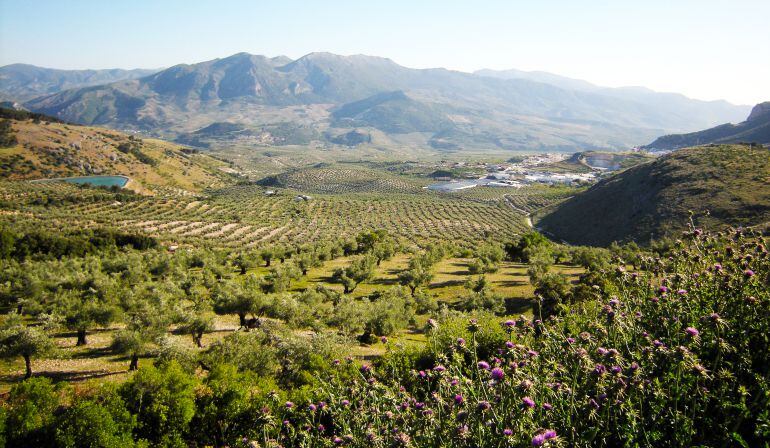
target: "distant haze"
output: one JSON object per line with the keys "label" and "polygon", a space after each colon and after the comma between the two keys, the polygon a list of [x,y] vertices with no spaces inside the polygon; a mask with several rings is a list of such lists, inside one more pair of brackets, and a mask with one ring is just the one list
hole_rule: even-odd
{"label": "distant haze", "polygon": [[159,1],[142,0],[105,2],[45,0],[32,2],[0,0],[0,64],[25,63],[62,69],[103,68],[154,68],[207,60],[242,51],[295,58],[314,51],[328,51],[340,54],[367,54],[388,57],[405,66],[417,68],[442,67],[470,72],[480,69],[542,70],[607,86],[644,86],[659,91],[672,91],[703,100],[724,99],[737,104],[754,104],[770,99],[770,34],[766,21],[770,14],[770,2],[763,0],[658,0],[610,2],[602,1],[496,1],[470,2],[393,0],[385,2],[335,1],[303,1],[261,2],[237,0],[213,2],[174,0]]}

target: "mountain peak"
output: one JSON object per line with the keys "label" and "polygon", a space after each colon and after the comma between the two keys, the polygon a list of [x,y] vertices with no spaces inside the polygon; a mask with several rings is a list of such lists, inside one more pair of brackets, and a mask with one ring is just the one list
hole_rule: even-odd
{"label": "mountain peak", "polygon": [[754,121],[765,118],[770,114],[770,101],[760,103],[754,106],[751,112],[746,121]]}

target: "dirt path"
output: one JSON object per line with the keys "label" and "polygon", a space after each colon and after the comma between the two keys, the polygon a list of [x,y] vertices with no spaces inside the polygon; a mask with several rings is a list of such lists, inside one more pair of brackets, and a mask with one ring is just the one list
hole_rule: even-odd
{"label": "dirt path", "polygon": [[526,222],[529,228],[533,228],[534,227],[532,222],[531,215],[530,213],[526,211],[515,206],[506,195],[504,198],[507,204],[514,210],[518,212],[523,214],[526,218]]}

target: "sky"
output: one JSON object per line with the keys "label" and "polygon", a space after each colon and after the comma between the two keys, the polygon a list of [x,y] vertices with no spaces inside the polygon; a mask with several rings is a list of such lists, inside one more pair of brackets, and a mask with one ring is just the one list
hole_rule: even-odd
{"label": "sky", "polygon": [[503,1],[408,0],[306,1],[284,0],[0,0],[0,64],[25,63],[60,69],[106,68],[157,68],[218,58],[241,52],[296,58],[314,51],[387,57],[402,65],[415,68],[443,67],[468,72],[483,68],[546,71],[611,87],[640,86],[706,100],[724,99],[737,104],[752,104],[770,100],[770,0],[553,0]]}

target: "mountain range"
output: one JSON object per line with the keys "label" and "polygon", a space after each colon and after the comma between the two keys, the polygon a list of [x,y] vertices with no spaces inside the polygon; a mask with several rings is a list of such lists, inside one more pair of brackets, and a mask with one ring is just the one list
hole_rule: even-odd
{"label": "mountain range", "polygon": [[85,70],[64,70],[45,68],[27,64],[11,64],[0,68],[0,97],[3,101],[22,102],[41,96],[60,92],[69,89],[106,84],[118,81],[140,78],[158,71],[159,70],[141,69],[128,70],[120,69]]}
{"label": "mountain range", "polygon": [[[376,146],[425,147],[448,151],[470,149],[564,151],[591,149],[620,149],[640,145],[666,133],[691,131],[727,121],[736,121],[748,114],[748,107],[732,105],[723,101],[708,102],[640,89],[607,89],[549,74],[521,76],[487,71],[475,74],[441,69],[412,69],[401,66],[389,59],[362,55],[343,56],[326,53],[312,53],[295,60],[239,53],[229,57],[193,64],[181,64],[137,79],[127,79],[100,85],[73,88],[25,101],[25,108],[78,123],[105,126],[208,146],[238,142],[262,145],[299,144],[364,143]],[[0,82],[0,92],[8,92],[6,81]],[[230,130],[224,134],[208,132],[220,128]]]}
{"label": "mountain range", "polygon": [[706,130],[691,133],[666,135],[645,146],[645,149],[656,150],[669,150],[698,145],[717,143],[738,143],[742,142],[749,143],[770,144],[770,102],[759,103],[754,107],[746,120],[737,124],[726,123]]}

